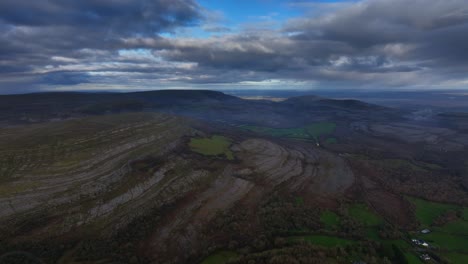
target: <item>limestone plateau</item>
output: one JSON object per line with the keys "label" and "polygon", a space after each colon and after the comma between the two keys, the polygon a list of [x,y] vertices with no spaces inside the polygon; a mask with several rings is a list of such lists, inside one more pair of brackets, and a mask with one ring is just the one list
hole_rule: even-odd
{"label": "limestone plateau", "polygon": [[468,256],[468,115],[450,112],[437,113],[423,120],[414,118],[414,112],[407,109],[385,107],[355,100],[336,100],[314,96],[293,97],[283,101],[247,100],[213,91],[155,91],[157,92],[88,94],[74,93],[52,93],[0,96],[0,263],[330,263],[462,263]]}

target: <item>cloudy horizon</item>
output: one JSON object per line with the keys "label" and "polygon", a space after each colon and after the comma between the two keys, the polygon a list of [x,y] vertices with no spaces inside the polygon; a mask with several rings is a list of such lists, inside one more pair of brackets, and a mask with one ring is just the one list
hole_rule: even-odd
{"label": "cloudy horizon", "polygon": [[412,0],[316,1],[286,0],[220,1],[210,0],[85,0],[81,1],[61,0],[44,1],[4,0],[0,2],[0,94],[46,91],[78,91],[101,90],[105,91],[167,89],[359,89],[465,89],[468,84],[466,73],[468,69],[468,6],[465,0]]}

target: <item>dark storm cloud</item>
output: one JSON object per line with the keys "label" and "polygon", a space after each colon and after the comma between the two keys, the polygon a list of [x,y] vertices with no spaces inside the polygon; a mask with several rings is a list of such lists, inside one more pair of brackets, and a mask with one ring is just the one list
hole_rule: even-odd
{"label": "dark storm cloud", "polygon": [[0,2],[0,18],[7,24],[38,27],[43,26],[57,26],[82,27],[91,30],[103,30],[107,35],[111,35],[133,34],[137,35],[144,34],[153,34],[163,30],[167,30],[179,26],[187,25],[193,23],[195,18],[200,18],[197,4],[191,0],[157,0],[155,1],[145,0],[51,0],[47,1],[39,0],[34,1],[22,0],[4,0]]}
{"label": "dark storm cloud", "polygon": [[7,71],[14,71],[19,68],[24,67],[48,65],[57,63],[49,59],[53,56],[80,58],[82,54],[81,50],[86,49],[107,50],[111,51],[117,49],[120,38],[134,36],[149,36],[153,37],[162,32],[171,31],[178,27],[193,25],[203,18],[198,4],[191,0],[83,0],[79,1],[69,0],[54,0],[50,1],[40,0],[33,1],[21,0],[5,0],[0,2],[0,66],[16,64],[16,67],[3,68]]}
{"label": "dark storm cloud", "polygon": [[[263,25],[249,25],[243,30],[234,31],[220,24],[206,22],[207,12],[193,0],[95,0],[81,1],[63,0],[45,1],[5,0],[0,2],[0,77],[20,80],[23,75],[26,83],[32,80],[38,84],[65,85],[100,82],[111,83],[116,80],[130,86],[135,83],[155,81],[165,83],[175,82],[189,84],[200,84],[258,82],[272,79],[313,83],[320,86],[379,87],[438,85],[456,86],[467,82],[466,72],[468,68],[468,6],[464,0],[371,0],[356,2],[336,3],[321,14],[316,9],[308,15],[285,21],[283,28],[267,28]],[[187,37],[187,34],[163,37],[162,32],[175,32],[182,27],[192,26],[198,23],[199,29],[216,35]]]}

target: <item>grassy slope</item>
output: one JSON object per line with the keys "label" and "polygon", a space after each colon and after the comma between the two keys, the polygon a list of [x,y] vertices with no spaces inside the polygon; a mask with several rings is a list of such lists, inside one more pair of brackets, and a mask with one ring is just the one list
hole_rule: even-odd
{"label": "grassy slope", "polygon": [[229,148],[231,144],[231,140],[225,137],[216,135],[209,138],[192,138],[189,145],[193,151],[205,155],[210,156],[225,155],[227,159],[232,160],[234,159],[233,154]]}

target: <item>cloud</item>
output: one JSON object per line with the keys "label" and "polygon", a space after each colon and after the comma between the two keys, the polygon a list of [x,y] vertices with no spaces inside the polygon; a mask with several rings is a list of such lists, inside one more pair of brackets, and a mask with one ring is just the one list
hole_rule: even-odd
{"label": "cloud", "polygon": [[178,27],[194,25],[202,19],[199,5],[191,0],[117,0],[84,0],[80,1],[64,0],[53,0],[49,1],[41,0],[34,1],[20,0],[6,0],[0,2],[0,58],[2,66],[14,64],[21,65],[43,66],[48,64],[56,65],[58,61],[48,61],[52,57],[66,57],[72,59],[78,59],[83,58],[82,50],[101,50],[110,51],[118,49],[118,43],[121,38],[132,36],[145,36],[154,37],[163,32],[171,31]]}
{"label": "cloud", "polygon": [[47,1],[41,0],[34,1],[20,0],[5,0],[0,3],[0,17],[7,24],[38,27],[43,26],[55,26],[87,29],[93,31],[98,30],[106,33],[105,37],[125,34],[150,35],[165,30],[169,30],[175,27],[188,25],[193,23],[198,18],[200,18],[199,7],[197,3],[191,0],[158,0],[154,1],[146,0],[83,0],[79,1],[67,0],[51,0]]}
{"label": "cloud", "polygon": [[[193,0],[90,0],[84,1],[58,0],[46,1],[6,0],[0,2],[0,76],[4,83],[21,83],[42,86],[103,84],[111,86],[113,82],[130,87],[164,87],[220,84],[226,87],[248,83],[269,83],[268,79],[324,87],[367,87],[427,87],[441,85],[463,85],[468,67],[468,54],[465,50],[468,44],[468,7],[465,0],[367,0],[355,2],[306,4],[293,0],[291,4],[307,10],[302,16],[280,22],[281,27],[261,23],[239,26],[236,31],[231,31],[217,11],[207,10]],[[176,34],[180,28],[190,28],[193,36]],[[197,35],[197,30],[217,34]],[[166,38],[164,32],[173,32]]]}

